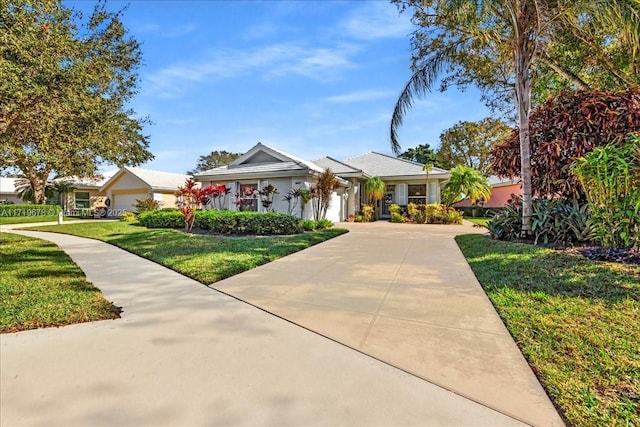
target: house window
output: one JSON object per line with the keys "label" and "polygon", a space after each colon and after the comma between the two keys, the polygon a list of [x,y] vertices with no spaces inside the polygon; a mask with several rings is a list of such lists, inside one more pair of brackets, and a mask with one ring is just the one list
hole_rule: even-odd
{"label": "house window", "polygon": [[258,195],[257,184],[242,184],[238,183],[238,191],[236,194],[236,204],[239,211],[258,211]]}
{"label": "house window", "polygon": [[408,203],[425,204],[426,184],[408,184]]}
{"label": "house window", "polygon": [[89,209],[90,207],[90,197],[89,192],[76,192],[74,193],[75,199],[75,209]]}

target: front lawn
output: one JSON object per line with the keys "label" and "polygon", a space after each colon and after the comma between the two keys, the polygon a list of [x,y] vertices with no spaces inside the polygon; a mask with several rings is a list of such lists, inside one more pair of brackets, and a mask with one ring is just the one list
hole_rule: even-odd
{"label": "front lawn", "polygon": [[[7,224],[21,224],[28,223],[51,222],[57,222],[58,218],[57,215],[47,215],[43,216],[28,216],[14,217],[0,216],[0,225]],[[64,217],[64,221],[72,221],[78,218]]]}
{"label": "front lawn", "polygon": [[121,222],[98,222],[90,223],[67,224],[59,226],[32,227],[33,230],[63,233],[100,240],[114,245],[170,268],[207,285],[309,247],[347,232],[343,229],[331,229],[295,235],[281,236],[251,236],[235,237],[189,234],[174,229],[148,229],[136,224]]}
{"label": "front lawn", "polygon": [[60,326],[74,323],[119,318],[119,309],[104,299],[102,293],[89,282],[80,268],[59,248],[55,244],[41,240],[7,233],[0,233],[0,332],[4,333],[50,326]]}
{"label": "front lawn", "polygon": [[486,228],[491,218],[481,217],[471,217],[467,218],[463,218],[475,224]]}
{"label": "front lawn", "polygon": [[480,235],[465,235],[455,238],[479,281],[551,398],[570,423],[577,426],[607,425],[640,426],[640,267],[591,261],[580,256],[529,245],[496,241]]}

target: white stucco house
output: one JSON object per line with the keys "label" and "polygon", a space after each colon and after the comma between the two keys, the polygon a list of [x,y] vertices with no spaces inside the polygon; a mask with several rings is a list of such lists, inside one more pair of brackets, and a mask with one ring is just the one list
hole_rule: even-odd
{"label": "white stucco house", "polygon": [[[325,157],[312,161],[304,160],[298,157],[262,143],[258,143],[231,164],[198,173],[193,177],[204,187],[210,184],[223,184],[231,189],[231,195],[228,199],[226,208],[232,210],[238,209],[237,203],[243,196],[243,188],[251,187],[259,191],[268,185],[274,186],[278,192],[270,209],[279,212],[288,212],[290,206],[284,197],[291,189],[302,188],[309,188],[314,185],[320,175],[327,167],[339,177],[339,185],[332,197],[331,207],[327,213],[327,218],[335,222],[344,221],[350,215],[357,214],[362,204],[367,202],[364,192],[364,184],[369,177],[378,176],[387,184],[386,198],[378,203],[382,217],[389,217],[388,206],[393,203],[405,205],[410,202],[424,203],[427,190],[427,173],[422,170],[423,165],[374,152],[368,153],[342,161],[329,157]],[[449,171],[434,168],[428,174],[429,202],[439,201],[441,188],[450,176]],[[306,218],[312,218],[312,208],[307,206],[302,214]],[[266,209],[257,202],[251,205],[252,210],[261,211]],[[292,214],[301,215],[301,209],[298,205]]]}

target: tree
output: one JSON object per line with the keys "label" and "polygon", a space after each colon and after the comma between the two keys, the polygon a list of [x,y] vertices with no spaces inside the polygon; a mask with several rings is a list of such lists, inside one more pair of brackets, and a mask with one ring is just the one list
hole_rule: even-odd
{"label": "tree", "polygon": [[221,166],[227,165],[231,163],[238,158],[242,154],[228,152],[224,150],[220,151],[216,150],[207,155],[199,157],[197,164],[195,169],[185,172],[189,175],[192,175]]}
{"label": "tree", "polygon": [[443,190],[443,204],[450,206],[468,197],[473,205],[479,200],[488,200],[491,194],[491,187],[486,178],[478,170],[463,165],[459,165],[452,169],[450,178]]}
{"label": "tree", "polygon": [[436,165],[438,163],[435,151],[431,148],[429,144],[421,144],[414,148],[410,148],[405,151],[398,156],[400,158],[418,163],[424,164],[429,163]]}
{"label": "tree", "polygon": [[68,210],[67,209],[67,195],[73,193],[76,189],[72,182],[67,180],[62,179],[54,180],[52,189],[58,196],[58,202],[64,211]]}
{"label": "tree", "polygon": [[[15,184],[15,189],[18,195],[22,200],[26,202],[35,203],[33,188],[28,179],[24,178],[21,174],[20,177],[16,180]],[[55,194],[53,181],[47,180],[44,185],[43,191],[45,199],[51,199]]]}
{"label": "tree", "polygon": [[[640,89],[636,88],[614,93],[596,90],[572,92],[567,92],[549,99],[531,113],[530,150],[536,161],[531,168],[531,177],[535,195],[542,197],[549,197],[584,198],[584,190],[577,178],[569,172],[573,162],[595,148],[604,146],[610,143],[618,145],[622,144],[628,134],[640,131]],[[513,178],[519,176],[520,168],[518,153],[519,147],[519,137],[517,128],[506,140],[495,146],[491,153],[493,171],[499,176]]]}
{"label": "tree", "polygon": [[[441,91],[453,84],[463,87],[473,83],[479,87],[487,104],[494,109],[507,105],[510,98],[514,100],[518,118],[521,176],[523,188],[522,234],[531,234],[532,200],[529,141],[529,118],[534,77],[539,72],[553,72],[576,88],[587,84],[560,60],[550,55],[556,53],[551,47],[558,39],[558,31],[565,26],[573,26],[572,31],[586,38],[597,39],[591,32],[602,30],[608,35],[600,40],[603,48],[624,41],[634,53],[637,49],[637,32],[640,16],[632,6],[624,7],[613,1],[560,0],[393,0],[402,11],[412,6],[414,21],[420,26],[413,34],[413,75],[401,93],[394,109],[390,129],[392,148],[397,152],[400,148],[397,137],[397,131],[405,114],[412,105],[414,96],[422,96],[429,92],[437,78],[443,71],[447,73],[441,84]],[[582,25],[586,20],[598,24],[593,26]],[[582,72],[588,73],[589,67]]]}
{"label": "tree", "polygon": [[339,183],[337,176],[327,167],[319,176],[315,186],[310,189],[313,199],[312,206],[313,204],[314,217],[316,221],[326,218],[326,214],[331,203],[331,197],[334,189],[338,187]]}
{"label": "tree", "polygon": [[365,183],[365,192],[370,202],[370,205],[374,205],[376,201],[381,200],[384,196],[386,190],[386,186],[383,180],[379,176],[375,176],[368,179]]}
{"label": "tree", "polygon": [[464,165],[478,170],[485,176],[491,175],[491,169],[490,150],[498,143],[505,139],[510,135],[512,128],[501,120],[492,118],[486,118],[478,122],[461,121],[443,132],[440,136],[441,144],[437,154],[440,165],[447,170],[459,165]]}
{"label": "tree", "polygon": [[118,166],[137,165],[153,158],[148,149],[148,138],[141,133],[144,125],[150,122],[145,118],[137,118],[134,111],[125,107],[136,92],[138,77],[136,72],[141,60],[141,51],[138,43],[128,35],[120,19],[121,13],[107,12],[103,2],[98,3],[88,20],[58,0],[31,1],[25,0],[4,0],[0,7],[0,168],[18,168],[30,183],[36,203],[43,203],[46,180],[53,173],[64,176],[93,176],[99,164],[109,162]]}

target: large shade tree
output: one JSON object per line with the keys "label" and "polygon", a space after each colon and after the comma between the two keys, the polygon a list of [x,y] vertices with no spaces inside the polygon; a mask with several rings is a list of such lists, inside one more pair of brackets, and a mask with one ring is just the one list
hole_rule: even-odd
{"label": "large shade tree", "polygon": [[207,155],[200,156],[197,162],[195,169],[188,171],[187,170],[187,174],[192,175],[225,165],[229,165],[231,163],[239,157],[240,157],[241,153],[235,153],[224,150],[220,151],[216,150]]}
{"label": "large shade tree", "polygon": [[136,72],[141,60],[141,50],[136,40],[129,36],[121,21],[121,14],[107,11],[103,2],[97,4],[91,16],[85,17],[57,0],[30,1],[26,0],[5,0],[0,3],[0,114],[0,169],[17,169],[28,179],[36,204],[45,201],[44,187],[51,174],[64,175],[93,176],[102,162],[109,162],[119,166],[140,164],[154,157],[148,150],[149,139],[141,132],[148,119],[138,117],[127,105],[136,92],[138,77]]}
{"label": "large shade tree", "polygon": [[[419,27],[413,34],[413,74],[403,90],[396,104],[391,121],[390,136],[393,150],[399,152],[398,131],[404,116],[411,107],[415,96],[425,96],[442,74],[441,90],[453,84],[463,86],[474,84],[481,89],[484,99],[490,107],[517,113],[518,123],[519,153],[523,191],[523,234],[531,233],[532,195],[530,166],[529,121],[533,90],[540,93],[540,75],[544,73],[575,88],[588,87],[586,76],[598,84],[612,74],[612,69],[636,80],[637,65],[630,65],[622,71],[619,66],[601,67],[602,76],[592,74],[593,67],[583,67],[562,57],[558,48],[569,27],[575,41],[581,37],[598,45],[603,55],[607,58],[607,46],[620,46],[617,50],[637,59],[638,33],[640,18],[637,12],[637,2],[617,2],[599,0],[393,0],[401,10],[413,9],[413,22]],[[576,42],[572,47],[582,52],[586,47]]]}
{"label": "large shade tree", "polygon": [[479,170],[481,174],[487,176],[491,174],[491,161],[490,156],[491,150],[494,146],[508,137],[512,130],[504,121],[492,118],[486,118],[477,122],[461,121],[444,131],[440,136],[441,143],[437,154],[441,168],[450,169],[456,166],[462,165]]}

